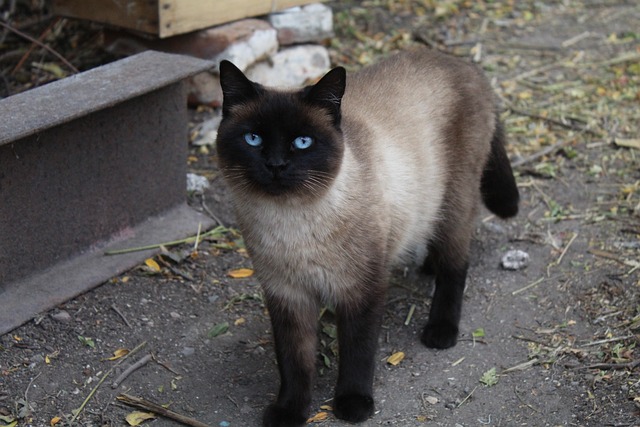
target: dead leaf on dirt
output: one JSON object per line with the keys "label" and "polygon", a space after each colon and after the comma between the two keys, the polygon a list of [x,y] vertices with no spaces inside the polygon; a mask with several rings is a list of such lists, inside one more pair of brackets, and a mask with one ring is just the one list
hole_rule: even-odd
{"label": "dead leaf on dirt", "polygon": [[640,150],[640,139],[636,138],[637,139],[630,139],[616,138],[615,141],[615,145],[619,147],[631,148],[638,149]]}
{"label": "dead leaf on dirt", "polygon": [[496,372],[496,368],[494,367],[485,372],[481,377],[479,381],[485,385],[489,387],[494,385],[498,383],[498,378]]}
{"label": "dead leaf on dirt", "polygon": [[234,325],[237,326],[241,325],[245,323],[246,323],[246,319],[242,317],[240,317],[234,321]]}
{"label": "dead leaf on dirt", "polygon": [[106,360],[113,361],[125,356],[126,355],[129,353],[129,350],[124,348],[120,348],[116,350],[115,350],[112,357],[107,358]]}
{"label": "dead leaf on dirt", "polygon": [[149,258],[145,260],[145,265],[151,269],[152,271],[159,272],[161,271],[161,267],[159,265],[154,259],[150,258]]}
{"label": "dead leaf on dirt", "polygon": [[157,417],[154,413],[136,411],[129,414],[125,417],[127,423],[131,426],[137,426],[147,420],[154,419]]}
{"label": "dead leaf on dirt", "polygon": [[61,417],[55,416],[57,417],[53,417],[50,421],[50,426],[52,427],[59,423],[61,421]]}
{"label": "dead leaf on dirt", "polygon": [[242,278],[246,278],[250,277],[254,274],[254,270],[247,268],[242,268],[238,269],[232,270],[228,272],[228,276],[238,279]]}
{"label": "dead leaf on dirt", "polygon": [[327,411],[331,411],[334,409],[329,405],[322,405],[321,404],[320,409]]}
{"label": "dead leaf on dirt", "polygon": [[17,420],[11,415],[4,415],[0,414],[0,421],[6,424],[1,427],[12,427],[16,425],[17,425]]}
{"label": "dead leaf on dirt", "polygon": [[405,353],[400,351],[393,354],[387,358],[387,363],[396,366],[405,358]]}
{"label": "dead leaf on dirt", "polygon": [[319,422],[324,421],[328,418],[328,413],[326,412],[319,412],[307,420],[307,423]]}

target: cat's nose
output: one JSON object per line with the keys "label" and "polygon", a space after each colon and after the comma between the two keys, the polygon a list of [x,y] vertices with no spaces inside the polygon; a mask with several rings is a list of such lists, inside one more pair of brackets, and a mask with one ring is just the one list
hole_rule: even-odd
{"label": "cat's nose", "polygon": [[283,169],[288,165],[288,161],[282,158],[277,157],[268,159],[266,163],[269,168],[275,171],[279,171]]}

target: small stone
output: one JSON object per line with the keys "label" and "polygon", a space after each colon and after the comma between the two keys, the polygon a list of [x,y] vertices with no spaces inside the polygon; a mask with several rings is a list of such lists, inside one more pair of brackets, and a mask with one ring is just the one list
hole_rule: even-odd
{"label": "small stone", "polygon": [[519,270],[523,269],[527,267],[529,263],[529,254],[521,250],[510,250],[502,257],[501,261],[501,265],[503,269],[508,270]]}
{"label": "small stone", "polygon": [[302,45],[282,50],[274,55],[269,63],[265,62],[261,62],[248,69],[246,73],[247,77],[252,80],[267,86],[278,87],[300,87],[323,76],[330,69],[330,61],[328,52],[325,47],[317,45]]}
{"label": "small stone", "polygon": [[52,319],[62,322],[70,322],[72,319],[71,315],[66,311],[65,310],[61,310],[51,315]]}
{"label": "small stone", "polygon": [[178,319],[181,318],[181,315],[178,313],[174,311],[175,312],[170,312],[170,317],[174,319]]}
{"label": "small stone", "polygon": [[436,397],[432,396],[428,396],[424,398],[425,401],[430,404],[433,405],[437,404],[439,401],[440,400]]}
{"label": "small stone", "polygon": [[209,303],[213,303],[217,301],[219,298],[219,296],[217,295],[212,295],[208,297],[208,299]]}
{"label": "small stone", "polygon": [[191,193],[193,192],[198,193],[202,193],[205,189],[209,188],[209,182],[207,178],[193,173],[187,173],[187,192]]}
{"label": "small stone", "polygon": [[37,355],[33,355],[30,359],[30,362],[36,364],[40,364],[45,362],[45,358],[44,356],[40,354],[35,354]]}
{"label": "small stone", "polygon": [[192,347],[184,347],[181,352],[184,356],[190,356],[194,354],[195,353],[195,349]]}

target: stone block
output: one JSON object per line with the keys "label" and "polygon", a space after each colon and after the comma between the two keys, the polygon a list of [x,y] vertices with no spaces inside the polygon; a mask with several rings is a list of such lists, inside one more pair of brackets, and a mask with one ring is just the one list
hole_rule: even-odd
{"label": "stone block", "polygon": [[332,8],[319,3],[299,7],[294,7],[278,13],[274,13],[268,16],[268,20],[278,33],[278,40],[281,45],[287,45],[322,41],[333,36],[333,25]]}
{"label": "stone block", "polygon": [[330,67],[330,59],[327,49],[322,46],[316,45],[301,45],[284,49],[271,57],[270,61],[264,61],[256,64],[248,69],[246,73],[248,78],[252,80],[267,86],[278,87],[298,87],[309,83],[316,80],[326,73]]}

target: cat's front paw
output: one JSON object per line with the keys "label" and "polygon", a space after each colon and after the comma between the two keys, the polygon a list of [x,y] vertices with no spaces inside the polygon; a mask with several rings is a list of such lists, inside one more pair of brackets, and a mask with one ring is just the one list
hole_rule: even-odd
{"label": "cat's front paw", "polygon": [[369,418],[374,413],[374,401],[372,397],[367,395],[353,394],[337,396],[334,399],[333,411],[336,417],[343,420],[351,422],[362,422]]}
{"label": "cat's front paw", "polygon": [[424,328],[421,337],[421,342],[426,346],[430,348],[443,349],[453,347],[457,342],[458,332],[458,326],[448,322],[440,322],[442,323],[427,324]]}
{"label": "cat's front paw", "polygon": [[268,406],[263,415],[263,427],[296,427],[303,426],[307,420],[307,416],[304,414],[295,412],[275,404],[272,404]]}

